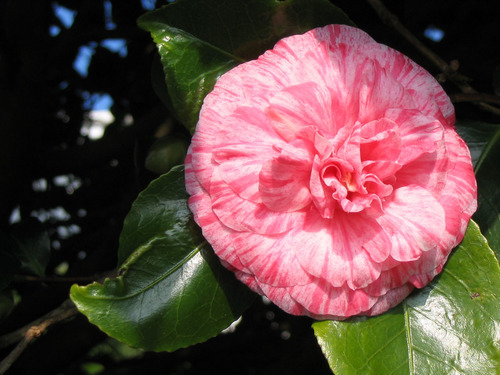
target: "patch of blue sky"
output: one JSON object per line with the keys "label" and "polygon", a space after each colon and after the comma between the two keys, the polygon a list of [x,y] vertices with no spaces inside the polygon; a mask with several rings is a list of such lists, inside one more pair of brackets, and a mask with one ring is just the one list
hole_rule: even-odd
{"label": "patch of blue sky", "polygon": [[155,8],[156,4],[156,0],[141,0],[141,2],[143,9],[148,10],[153,10]]}
{"label": "patch of blue sky", "polygon": [[443,39],[445,34],[443,30],[435,26],[431,25],[429,25],[424,32],[424,36],[429,39],[435,42],[439,42]]}
{"label": "patch of blue sky", "polygon": [[82,77],[86,77],[88,74],[88,69],[90,61],[95,52],[95,45],[84,45],[79,47],[79,51],[73,63],[73,67]]}
{"label": "patch of blue sky", "polygon": [[141,4],[143,9],[148,10],[154,10],[158,2],[159,5],[163,5],[175,2],[177,0],[159,0],[161,1],[153,0],[141,0]]}
{"label": "patch of blue sky", "polygon": [[113,20],[112,15],[112,5],[111,1],[107,0],[108,1],[104,1],[104,7],[105,25],[106,29],[111,30],[116,28],[116,25]]}
{"label": "patch of blue sky", "polygon": [[65,28],[69,28],[73,24],[75,16],[76,16],[77,12],[74,10],[69,9],[63,6],[62,6],[55,2],[53,2],[52,5],[53,10],[55,15],[60,21]]}
{"label": "patch of blue sky", "polygon": [[83,105],[84,109],[97,111],[98,110],[109,110],[114,102],[112,98],[109,94],[105,93],[90,93],[85,91],[81,94],[84,100]]}
{"label": "patch of blue sky", "polygon": [[117,53],[122,57],[126,56],[128,52],[127,48],[127,44],[125,40],[123,39],[105,39],[101,41],[101,46],[108,49],[109,51]]}
{"label": "patch of blue sky", "polygon": [[53,37],[59,35],[61,31],[61,28],[58,26],[54,25],[50,25],[49,28],[49,35]]}
{"label": "patch of blue sky", "polygon": [[114,102],[112,98],[109,94],[103,93],[101,94],[94,94],[95,99],[91,106],[92,110],[109,110],[111,106],[112,106]]}
{"label": "patch of blue sky", "polygon": [[[73,68],[83,77],[87,77],[88,73],[88,68],[92,57],[95,53],[95,48],[98,43],[92,42],[87,45],[80,46],[79,51],[75,59],[73,64]],[[128,54],[127,44],[124,39],[105,39],[100,42],[102,47],[106,48],[112,52],[118,53],[120,57],[124,57]]]}

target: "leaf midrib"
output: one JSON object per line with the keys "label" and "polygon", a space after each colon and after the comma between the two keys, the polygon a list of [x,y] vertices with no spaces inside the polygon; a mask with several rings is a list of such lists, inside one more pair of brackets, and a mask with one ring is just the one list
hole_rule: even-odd
{"label": "leaf midrib", "polygon": [[[165,273],[134,293],[119,297],[115,296],[109,297],[111,296],[88,295],[87,298],[97,300],[107,300],[118,301],[125,300],[136,297],[160,282],[171,275],[179,269],[198,253],[202,250],[200,249],[208,243],[204,240],[171,268]],[[125,274],[116,278],[115,280],[121,280],[125,277],[126,273]],[[106,281],[104,285],[100,285],[104,288],[106,287]],[[83,287],[85,290],[89,286]],[[96,285],[97,284],[92,284],[88,286]]]}
{"label": "leaf midrib", "polygon": [[414,361],[414,353],[413,348],[411,328],[410,321],[409,307],[406,300],[403,301],[403,306],[405,322],[405,327],[407,340],[408,352],[408,356],[409,374],[411,375],[415,374]]}

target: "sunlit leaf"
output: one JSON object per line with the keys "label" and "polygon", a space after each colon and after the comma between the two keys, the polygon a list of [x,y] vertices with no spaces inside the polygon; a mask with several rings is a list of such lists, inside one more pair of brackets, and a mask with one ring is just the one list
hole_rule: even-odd
{"label": "sunlit leaf", "polygon": [[335,375],[368,374],[423,374],[497,374],[500,367],[500,266],[476,224],[471,222],[463,242],[453,253],[442,273],[426,287],[418,291],[398,306],[379,316],[370,318],[361,317],[342,322],[328,321],[314,323],[313,328],[322,349]]}
{"label": "sunlit leaf", "polygon": [[126,219],[120,240],[120,262],[119,276],[115,279],[107,279],[103,284],[95,283],[83,287],[74,285],[71,289],[71,298],[82,313],[109,335],[131,346],[156,351],[166,350],[170,351],[204,341],[218,334],[240,316],[253,299],[253,294],[228,271],[221,264],[193,221],[187,205],[187,194],[184,187],[183,168],[176,167],[168,173],[155,180],[138,197]]}
{"label": "sunlit leaf", "polygon": [[155,84],[156,89],[165,102],[170,103],[181,122],[193,133],[203,100],[207,93],[211,91],[217,79],[228,70],[240,63],[257,57],[283,37],[304,32],[312,28],[334,23],[353,24],[345,14],[326,0],[289,0],[283,1],[269,0],[180,0],[174,3],[140,17],[138,21],[139,26],[150,32],[157,45],[164,71],[165,77],[153,76],[153,80],[165,79],[167,93],[161,93],[166,88],[159,84]]}

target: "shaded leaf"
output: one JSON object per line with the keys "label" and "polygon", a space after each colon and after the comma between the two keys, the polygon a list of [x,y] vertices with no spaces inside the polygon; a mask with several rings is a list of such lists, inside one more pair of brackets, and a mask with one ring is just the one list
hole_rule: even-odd
{"label": "shaded leaf", "polygon": [[13,278],[15,274],[20,268],[21,264],[19,260],[12,251],[15,247],[15,243],[10,235],[0,231],[0,291],[4,289],[9,285]]}
{"label": "shaded leaf", "polygon": [[8,316],[9,316],[15,305],[15,302],[12,290],[7,289],[9,290],[4,290],[0,292],[0,321],[4,319]]}
{"label": "shaded leaf", "polygon": [[189,146],[189,142],[186,138],[175,135],[167,135],[157,139],[149,149],[145,162],[145,167],[150,171],[159,174],[167,173],[172,167],[183,163]]}
{"label": "shaded leaf", "polygon": [[[167,93],[162,93],[162,85],[155,84],[156,89],[165,102],[171,102],[177,116],[191,132],[194,132],[203,99],[212,89],[216,81],[221,75],[241,62],[256,58],[266,50],[272,48],[277,41],[283,37],[304,32],[310,29],[332,23],[353,24],[345,14],[326,0],[289,0],[285,1],[267,0],[180,0],[157,10],[146,14],[139,18],[138,23],[140,27],[150,32],[157,45],[164,71]],[[156,75],[153,80],[162,79]]]}
{"label": "shaded leaf", "polygon": [[42,226],[42,224],[36,219],[32,218],[16,225],[12,226],[12,237],[16,245],[15,253],[19,260],[20,260],[22,269],[27,272],[32,273],[38,276],[45,276],[45,270],[49,261],[51,250],[50,238],[47,232]]}
{"label": "shaded leaf", "polygon": [[156,351],[166,350],[171,351],[201,342],[216,335],[234,321],[248,306],[253,299],[254,294],[235,278],[233,274],[222,267],[218,259],[202,236],[188,209],[182,168],[177,167],[155,180],[138,197],[126,219],[120,240],[120,259],[124,261],[116,279],[107,279],[102,285],[97,283],[82,287],[75,285],[71,288],[71,298],[82,313],[109,335],[131,346]]}
{"label": "shaded leaf", "polygon": [[483,233],[488,240],[490,245],[495,252],[499,260],[500,258],[500,167],[499,163],[500,159],[500,126],[497,124],[497,130],[484,149],[475,168],[478,187],[478,209],[473,218],[477,221],[481,228]]}
{"label": "shaded leaf", "polygon": [[500,266],[475,222],[471,222],[463,242],[453,253],[442,273],[426,287],[414,293],[401,304],[382,315],[370,318],[362,317],[354,318],[344,322],[326,321],[314,323],[313,328],[322,349],[335,375],[369,374],[497,374],[500,367]]}
{"label": "shaded leaf", "polygon": [[475,120],[469,120],[457,119],[456,124],[456,129],[459,134],[464,140],[469,148],[473,164],[477,169],[477,164],[483,152],[492,139],[498,134],[500,134],[500,125],[488,123]]}

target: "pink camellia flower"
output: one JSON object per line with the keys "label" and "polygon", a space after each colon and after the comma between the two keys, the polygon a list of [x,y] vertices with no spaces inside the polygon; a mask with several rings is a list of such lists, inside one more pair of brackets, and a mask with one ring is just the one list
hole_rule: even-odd
{"label": "pink camellia flower", "polygon": [[185,164],[189,205],[206,238],[222,261],[245,284],[289,313],[307,315],[319,319],[344,319],[349,316],[379,314],[401,302],[415,287],[422,288],[441,271],[452,249],[462,240],[469,220],[476,208],[476,184],[468,148],[454,130],[454,110],[449,98],[431,75],[404,55],[375,41],[361,30],[343,25],[332,25],[283,39],[256,60],[242,64],[223,75],[205,100]]}

